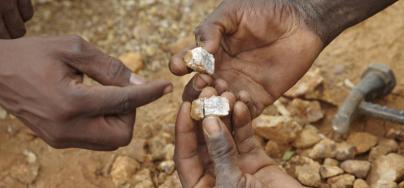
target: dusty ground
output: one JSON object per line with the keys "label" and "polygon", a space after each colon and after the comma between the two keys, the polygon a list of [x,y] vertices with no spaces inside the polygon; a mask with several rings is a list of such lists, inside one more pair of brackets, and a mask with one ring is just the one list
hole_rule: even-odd
{"label": "dusty ground", "polygon": [[[172,153],[173,127],[176,111],[179,105],[181,89],[186,81],[186,78],[176,78],[168,72],[167,65],[171,52],[189,41],[192,30],[216,4],[215,0],[198,1],[194,0],[105,0],[101,1],[81,0],[35,0],[36,15],[29,25],[30,36],[56,36],[68,34],[78,34],[110,54],[117,56],[130,52],[135,52],[143,55],[146,67],[141,74],[149,78],[166,78],[175,82],[176,92],[149,106],[139,109],[133,141],[129,146],[114,152],[104,153],[73,149],[67,150],[54,150],[33,135],[17,120],[10,117],[0,121],[0,188],[21,187],[114,187],[111,175],[111,169],[117,156],[126,156],[139,162],[137,169],[149,169],[150,177],[155,187],[175,187],[179,186],[175,173],[159,170],[158,165],[163,161],[169,161]],[[314,65],[320,68],[324,81],[320,94],[311,97],[321,101],[327,117],[315,124],[325,133],[329,132],[330,121],[337,106],[350,90],[344,83],[359,81],[361,73],[369,63],[384,63],[390,65],[395,71],[398,81],[397,87],[393,94],[379,102],[394,107],[404,109],[404,47],[404,3],[402,1],[378,15],[344,33],[325,50]],[[355,130],[363,130],[378,136],[384,136],[389,128],[396,125],[375,119],[361,118],[355,125]],[[148,171],[143,171],[146,176],[138,175],[142,178],[147,177]],[[166,151],[156,155],[156,151]],[[143,182],[146,188],[147,183]]]}

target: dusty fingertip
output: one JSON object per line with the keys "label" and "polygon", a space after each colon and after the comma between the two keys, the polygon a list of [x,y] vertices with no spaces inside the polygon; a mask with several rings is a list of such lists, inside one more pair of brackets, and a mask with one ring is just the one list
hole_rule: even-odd
{"label": "dusty fingertip", "polygon": [[209,137],[213,137],[219,134],[220,134],[221,130],[220,123],[218,118],[214,116],[209,116],[203,120],[203,127],[204,131],[207,135]]}

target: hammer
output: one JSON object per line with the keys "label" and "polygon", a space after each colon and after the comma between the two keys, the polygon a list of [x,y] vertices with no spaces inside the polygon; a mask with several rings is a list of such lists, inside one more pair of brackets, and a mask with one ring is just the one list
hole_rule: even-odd
{"label": "hammer", "polygon": [[387,65],[381,64],[371,64],[367,69],[362,76],[362,79],[359,84],[354,87],[346,99],[340,107],[332,123],[332,127],[335,132],[341,135],[345,135],[349,130],[351,124],[358,114],[381,118],[385,120],[404,124],[404,111],[401,111],[376,104],[370,103],[369,101],[384,97],[391,93],[396,84],[395,76],[392,70]]}

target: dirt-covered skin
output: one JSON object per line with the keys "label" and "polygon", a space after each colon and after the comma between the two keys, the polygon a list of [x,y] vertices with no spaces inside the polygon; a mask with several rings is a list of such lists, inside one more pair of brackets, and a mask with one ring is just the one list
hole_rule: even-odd
{"label": "dirt-covered skin", "polygon": [[[180,102],[181,90],[188,80],[173,76],[167,69],[167,64],[171,55],[168,51],[174,49],[176,41],[186,39],[192,32],[195,26],[216,6],[216,2],[212,0],[203,1],[191,0],[156,1],[146,6],[145,1],[115,0],[92,1],[70,0],[48,0],[38,4],[39,0],[35,4],[36,15],[27,27],[29,35],[46,35],[79,34],[109,54],[118,55],[130,51],[137,51],[145,55],[146,69],[140,73],[150,79],[156,78],[172,80],[176,89],[174,93],[148,106],[138,110],[134,137],[130,145],[117,151],[106,153],[72,149],[68,150],[54,150],[34,135],[24,126],[16,120],[9,117],[5,120],[0,120],[0,187],[26,187],[24,182],[18,179],[20,172],[18,167],[26,164],[26,151],[34,152],[38,158],[34,165],[39,165],[38,174],[31,183],[35,187],[104,187],[114,187],[110,174],[111,165],[116,155],[127,155],[141,162],[141,169],[147,168],[152,170],[152,178],[156,186],[162,184],[162,179],[167,179],[157,169],[158,162],[153,162],[150,158],[150,147],[142,149],[153,136],[166,132],[173,137],[173,126]],[[401,74],[404,70],[404,23],[402,19],[404,15],[404,2],[401,1],[378,15],[344,33],[327,47],[316,62],[315,66],[320,67],[325,80],[324,90],[334,94],[331,99],[336,103],[341,102],[349,90],[344,86],[343,81],[348,79],[354,82],[359,81],[361,73],[369,63],[377,62],[389,64],[397,74],[398,85],[394,93],[382,102],[391,106],[404,109],[404,78]],[[356,123],[355,130],[364,130],[377,135],[382,135],[385,131],[384,127],[392,125],[379,120],[365,118],[360,122]],[[329,120],[336,107],[330,106],[327,110],[327,119],[321,123],[322,132],[329,130]],[[172,144],[174,139],[169,139]]]}

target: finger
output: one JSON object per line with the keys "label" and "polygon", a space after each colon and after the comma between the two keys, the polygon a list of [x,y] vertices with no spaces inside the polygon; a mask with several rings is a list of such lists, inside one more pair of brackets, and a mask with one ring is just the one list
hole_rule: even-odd
{"label": "finger", "polygon": [[232,118],[232,113],[234,105],[235,104],[237,99],[233,93],[229,92],[223,92],[221,96],[226,98],[229,102],[229,104],[231,111],[229,115],[222,118],[221,118],[227,127],[230,131],[231,133],[233,130],[232,123],[231,116]]}
{"label": "finger", "polygon": [[189,102],[185,102],[181,107],[178,114],[175,129],[175,153],[174,158],[177,169],[178,174],[181,180],[183,187],[193,187],[204,174],[204,167],[198,154],[198,147],[197,136],[195,132],[195,125],[190,116],[191,105]]}
{"label": "finger", "polygon": [[213,96],[217,96],[218,94],[215,88],[211,87],[208,87],[204,88],[200,94],[199,98],[208,98]]}
{"label": "finger", "polygon": [[0,17],[0,39],[9,39],[11,38],[10,34],[9,34],[6,26],[3,19]]}
{"label": "finger", "polygon": [[[241,177],[242,173],[236,163],[237,153],[234,142],[230,133],[227,129],[225,125],[221,122],[219,118],[211,116],[212,117],[205,118],[203,122],[203,127],[205,138],[208,148],[209,155],[213,162],[215,167],[216,180],[217,184],[222,184],[222,186],[227,185],[224,187],[236,187],[238,181]],[[216,186],[220,187],[219,185]]]}
{"label": "finger", "polygon": [[247,91],[240,91],[238,94],[237,98],[242,102],[247,105],[247,106],[252,117],[256,117],[253,115],[256,114],[256,106],[254,105],[254,101],[252,99],[250,95]]}
{"label": "finger", "polygon": [[62,54],[66,59],[66,61],[64,61],[74,68],[86,74],[90,77],[94,79],[104,85],[126,86],[130,84],[139,84],[137,83],[131,83],[131,75],[133,75],[129,68],[126,67],[121,61],[106,54],[99,50],[95,47],[80,37],[76,36],[72,36],[70,37],[58,38],[58,44],[64,44],[59,46]]}
{"label": "finger", "polygon": [[3,18],[9,34],[10,34],[11,38],[16,39],[14,38],[19,38],[25,35],[26,31],[25,25],[18,11],[17,7],[10,9],[10,11],[3,14]]}
{"label": "finger", "polygon": [[190,73],[193,72],[192,70],[187,67],[185,62],[184,61],[184,57],[188,50],[190,50],[193,48],[189,47],[191,48],[187,48],[176,54],[172,57],[170,62],[169,64],[169,68],[172,73],[178,76],[182,76]]}
{"label": "finger", "polygon": [[255,149],[259,148],[254,136],[254,132],[251,124],[252,118],[248,108],[247,105],[242,102],[238,101],[235,105],[234,107],[233,116],[233,124],[235,131],[235,141],[238,148],[239,153],[241,154],[248,153],[254,150]]}
{"label": "finger", "polygon": [[18,6],[21,17],[24,22],[28,21],[29,20],[33,17],[34,12],[33,7],[31,0],[18,0]]}
{"label": "finger", "polygon": [[228,91],[228,86],[227,82],[221,79],[216,79],[214,85],[215,88],[219,94],[224,93],[222,92]]}
{"label": "finger", "polygon": [[183,95],[183,101],[192,101],[198,98],[200,94],[204,88],[211,85],[213,81],[213,79],[211,76],[204,74],[196,74],[188,83],[185,87]]}
{"label": "finger", "polygon": [[197,45],[202,47],[210,53],[212,54],[216,54],[219,48],[221,43],[223,30],[220,26],[208,21],[205,21],[205,22],[198,26],[194,31]]}
{"label": "finger", "polygon": [[170,82],[162,80],[154,81],[147,84],[130,86],[123,87],[109,86],[82,86],[86,88],[81,88],[82,96],[78,99],[82,105],[81,112],[93,115],[103,115],[110,114],[108,115],[123,114],[133,112],[137,107],[145,105],[151,102],[156,100],[162,96],[172,91],[172,86]]}

